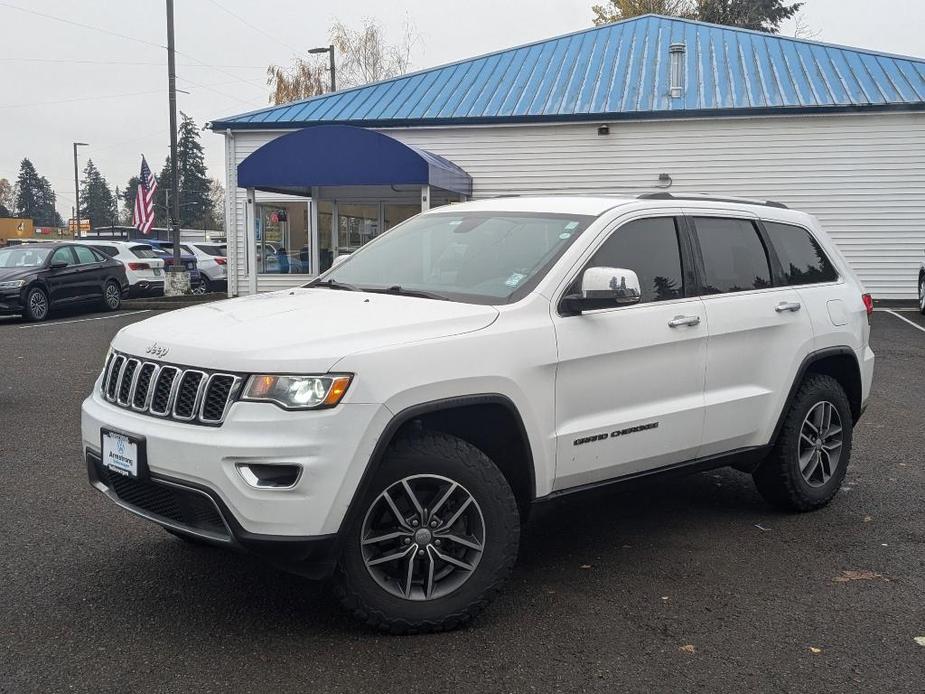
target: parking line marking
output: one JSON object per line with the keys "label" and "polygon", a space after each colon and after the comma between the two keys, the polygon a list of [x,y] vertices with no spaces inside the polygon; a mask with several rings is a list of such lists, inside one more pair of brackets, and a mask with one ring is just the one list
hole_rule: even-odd
{"label": "parking line marking", "polygon": [[885,312],[893,315],[899,319],[905,322],[911,326],[925,333],[925,328],[910,320],[900,315],[892,310],[886,310]]}
{"label": "parking line marking", "polygon": [[108,319],[120,318],[143,313],[150,312],[150,309],[144,309],[112,315],[65,321],[52,322],[48,323],[40,323],[29,325],[19,326],[19,329],[26,329],[50,327],[61,325]]}

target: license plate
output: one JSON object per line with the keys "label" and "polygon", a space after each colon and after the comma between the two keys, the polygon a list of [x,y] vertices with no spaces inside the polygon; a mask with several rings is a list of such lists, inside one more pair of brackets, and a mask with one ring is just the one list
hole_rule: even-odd
{"label": "license plate", "polygon": [[161,276],[161,272],[162,272],[160,268],[153,268],[153,272],[154,276]]}
{"label": "license plate", "polygon": [[145,459],[144,440],[114,431],[101,429],[101,438],[102,462],[104,467],[123,475],[134,478],[142,476],[145,469]]}

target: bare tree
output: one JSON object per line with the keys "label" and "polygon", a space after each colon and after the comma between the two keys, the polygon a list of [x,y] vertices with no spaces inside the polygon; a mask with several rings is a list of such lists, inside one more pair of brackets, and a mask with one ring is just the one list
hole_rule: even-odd
{"label": "bare tree", "polygon": [[276,65],[270,65],[267,69],[267,84],[272,89],[269,100],[273,104],[281,104],[307,98],[321,94],[325,92],[327,81],[327,63],[310,55],[308,59],[298,58],[290,68],[286,68]]}
{"label": "bare tree", "polygon": [[412,55],[420,38],[413,24],[406,16],[399,42],[393,45],[388,42],[381,24],[378,20],[371,18],[363,19],[360,28],[352,29],[336,19],[330,30],[331,42],[339,53],[338,72],[339,81],[346,87],[357,86],[390,78],[406,73],[410,67]]}
{"label": "bare tree", "polygon": [[815,40],[820,38],[822,33],[821,29],[814,28],[806,22],[804,15],[801,11],[794,18],[793,36],[796,38],[810,40]]}
{"label": "bare tree", "polygon": [[[329,31],[331,44],[335,46],[338,85],[342,87],[357,86],[401,75],[409,70],[414,52],[419,42],[419,35],[410,20],[406,17],[399,42],[394,44],[389,43],[380,21],[370,18],[364,19],[359,28],[350,28],[338,19],[334,21]],[[271,88],[270,103],[280,104],[307,98],[325,93],[329,83],[328,70],[328,56],[299,58],[289,67],[270,65],[267,70],[267,84]]]}

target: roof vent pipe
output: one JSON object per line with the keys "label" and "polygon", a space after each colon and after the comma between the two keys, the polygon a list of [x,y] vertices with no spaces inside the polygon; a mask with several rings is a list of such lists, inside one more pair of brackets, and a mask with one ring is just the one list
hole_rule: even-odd
{"label": "roof vent pipe", "polygon": [[684,90],[684,68],[686,49],[685,43],[674,43],[669,46],[670,62],[670,94],[671,98],[681,98]]}

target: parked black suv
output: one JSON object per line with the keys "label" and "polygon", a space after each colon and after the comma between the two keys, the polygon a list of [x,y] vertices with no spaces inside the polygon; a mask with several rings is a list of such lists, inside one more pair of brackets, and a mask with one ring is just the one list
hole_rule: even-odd
{"label": "parked black suv", "polygon": [[36,243],[0,248],[0,314],[21,314],[30,321],[43,321],[53,309],[69,305],[95,303],[107,310],[117,310],[129,287],[122,264],[86,246],[67,243]]}

